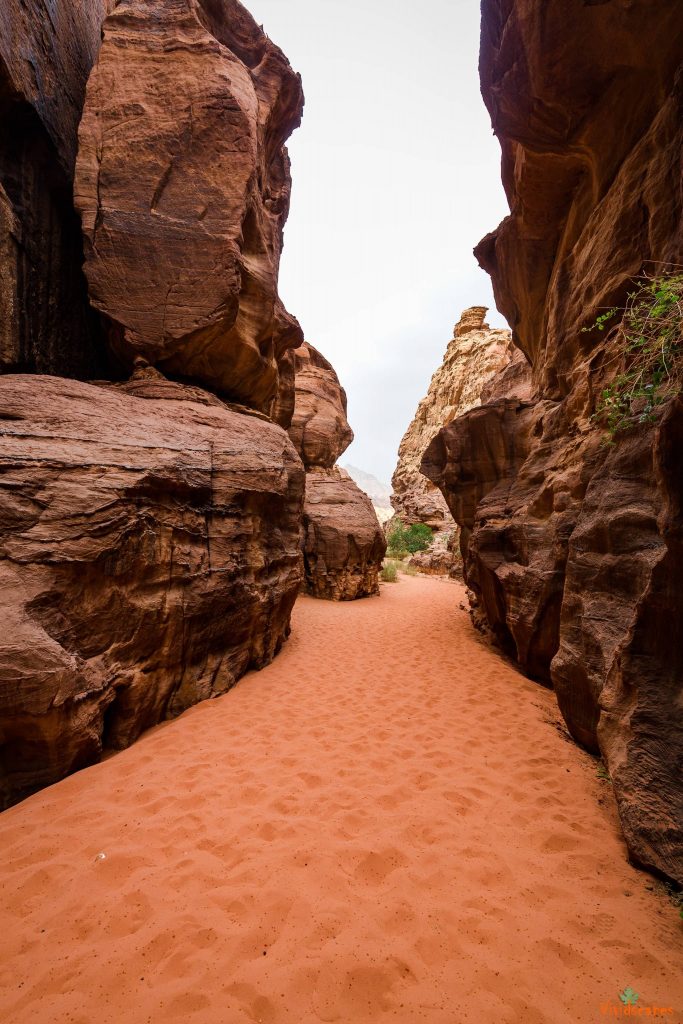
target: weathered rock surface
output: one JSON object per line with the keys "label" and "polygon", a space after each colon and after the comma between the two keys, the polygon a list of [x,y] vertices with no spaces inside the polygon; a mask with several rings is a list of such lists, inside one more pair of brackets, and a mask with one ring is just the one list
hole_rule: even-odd
{"label": "weathered rock surface", "polygon": [[231,412],[213,396],[153,377],[107,388],[49,377],[0,375],[0,568],[3,629],[0,641],[0,795],[3,806],[99,758],[103,748],[125,748],[145,729],[201,700],[224,692],[247,670],[271,661],[288,633],[290,612],[302,581],[300,529],[305,472],[286,433],[265,419]]}
{"label": "weathered rock surface", "polygon": [[347,397],[332,365],[311,345],[305,343],[293,353],[295,369],[295,404],[289,434],[307,468],[317,466],[331,468],[353,440],[354,436],[347,419]]}
{"label": "weathered rock surface", "polygon": [[336,600],[351,600],[379,593],[379,573],[386,548],[386,541],[370,498],[357,486],[348,473],[334,464],[354,438],[346,417],[346,395],[331,364],[312,346],[306,343],[293,353],[296,370],[295,405],[289,434],[306,467],[306,492],[303,520],[303,545],[306,591],[314,596]]}
{"label": "weathered rock surface", "polygon": [[[204,698],[223,692],[246,670],[270,661],[288,633],[290,611],[304,576],[300,538],[305,471],[286,433],[294,408],[294,348],[302,334],[277,297],[277,274],[291,183],[285,140],[300,119],[303,100],[299,78],[237,0],[66,0],[41,6],[7,0],[0,12],[0,112],[6,132],[0,144],[0,372],[0,572],[6,628],[0,639],[0,804],[4,805],[98,758],[103,748],[127,746],[146,728]],[[79,384],[67,377],[103,378],[95,384]],[[23,377],[20,370],[60,375]],[[169,381],[155,363],[182,380]],[[83,274],[84,237],[89,283]]]}
{"label": "weathered rock surface", "polygon": [[[435,532],[431,547],[412,558],[410,563],[422,573],[439,575],[448,574],[461,575],[461,561],[456,552],[459,545],[459,530],[436,483],[422,472],[421,463],[427,449],[439,430],[479,404],[504,371],[509,382],[528,373],[528,364],[522,353],[513,347],[509,330],[492,329],[485,323],[486,307],[472,307],[463,312],[447,348],[442,365],[433,375],[427,395],[420,403],[415,416],[400,445],[398,463],[392,481],[394,491],[391,500],[398,520],[408,524],[418,522],[427,523]],[[390,532],[394,520],[386,527]]]}
{"label": "weathered rock surface", "polygon": [[436,534],[432,542],[427,549],[414,553],[409,559],[408,564],[423,575],[446,576],[462,579],[462,564],[459,549],[459,531],[454,527],[451,532],[441,531]]}
{"label": "weathered rock surface", "polygon": [[431,480],[421,473],[420,466],[425,450],[438,431],[467,410],[479,404],[482,390],[493,375],[509,362],[512,352],[510,331],[490,328],[484,321],[487,310],[483,307],[473,307],[464,311],[454,330],[454,334],[446,350],[442,364],[432,377],[427,394],[419,404],[415,415],[400,444],[396,469],[392,478],[392,505],[397,516],[407,523],[424,523],[437,530],[455,528],[443,496]]}
{"label": "weathered rock surface", "polygon": [[604,445],[604,432],[592,418],[603,386],[618,369],[614,331],[585,330],[605,308],[621,304],[640,272],[683,263],[681,191],[683,23],[676,0],[664,0],[655,19],[646,4],[565,4],[535,0],[484,0],[481,66],[483,93],[503,149],[503,175],[512,213],[476,250],[481,263],[492,275],[497,304],[512,325],[514,340],[532,361],[535,399],[497,398],[447,427],[425,455],[424,469],[441,487],[465,535],[465,574],[481,618],[531,675],[553,683],[570,732],[582,743],[605,756],[613,782],[626,841],[633,860],[683,882],[683,748],[681,636],[681,488],[675,453],[681,450],[681,402],[661,410],[656,421]]}
{"label": "weathered rock surface", "polygon": [[386,550],[384,535],[369,497],[360,489],[345,471],[336,467],[330,468],[314,467],[306,473],[306,497],[304,507],[304,561],[307,592],[316,597],[337,600],[352,600],[379,593],[379,573]]}
{"label": "weathered rock surface", "polygon": [[278,367],[287,350],[302,343],[300,326],[285,310],[277,294],[278,268],[291,185],[285,140],[300,121],[304,101],[299,76],[236,0],[120,0],[103,25],[103,43],[87,87],[84,113],[80,126],[75,195],[83,223],[90,301],[103,315],[110,351],[125,370],[143,361],[177,377],[191,379],[233,400],[268,413],[276,409],[280,384]]}
{"label": "weathered rock surface", "polygon": [[93,0],[86,4],[65,0],[40,7],[17,0],[4,0],[0,8],[0,117],[4,128],[0,146],[0,372],[23,370],[85,376],[100,373],[105,357],[96,321],[89,309],[82,270],[83,254],[80,224],[73,205],[72,188],[78,129],[87,79],[100,45],[101,23],[112,0]]}
{"label": "weathered rock surface", "polygon": [[38,17],[34,7],[17,0],[4,0],[0,13],[0,57],[2,68],[3,96],[11,93],[33,109],[49,135],[60,163],[67,171],[73,171],[77,149],[77,129],[81,117],[86,83],[100,46],[102,21],[114,4],[114,0],[90,0],[85,4],[72,0],[53,5]]}

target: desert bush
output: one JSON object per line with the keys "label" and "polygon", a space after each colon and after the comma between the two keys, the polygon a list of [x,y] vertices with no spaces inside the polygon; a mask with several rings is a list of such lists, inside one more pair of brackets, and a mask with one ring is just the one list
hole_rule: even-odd
{"label": "desert bush", "polygon": [[381,580],[385,582],[397,582],[398,576],[398,570],[396,564],[393,562],[386,562],[383,566],[380,573]]}
{"label": "desert bush", "polygon": [[614,360],[622,368],[602,392],[594,417],[606,426],[610,438],[639,424],[655,421],[656,409],[680,393],[683,385],[683,273],[679,271],[655,274],[637,279],[635,290],[629,294],[625,307],[611,309],[602,314],[588,330],[604,331],[610,320],[621,313],[621,321],[616,329],[617,349]]}
{"label": "desert bush", "polygon": [[412,524],[408,528],[399,522],[389,533],[387,538],[388,550],[393,557],[403,557],[407,554],[412,554],[418,551],[424,550],[432,543],[433,532],[429,526],[421,523]]}

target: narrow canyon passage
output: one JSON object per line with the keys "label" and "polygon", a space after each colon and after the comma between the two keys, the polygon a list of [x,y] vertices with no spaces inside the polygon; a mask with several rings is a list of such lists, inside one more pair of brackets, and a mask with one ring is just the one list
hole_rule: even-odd
{"label": "narrow canyon passage", "polygon": [[344,604],[302,598],[296,606],[291,640],[270,668],[246,676],[232,692],[152,731],[131,748],[36,795],[1,815],[0,1019],[6,1024],[139,1024],[176,1021],[210,1024],[396,1021],[433,1023],[597,1021],[628,985],[639,994],[639,1005],[674,1006],[670,1020],[682,1020],[681,931],[676,912],[652,878],[628,865],[617,829],[609,785],[597,778],[596,763],[562,735],[552,695],[520,675],[480,641],[460,605],[465,593],[457,583],[404,576],[376,598]]}

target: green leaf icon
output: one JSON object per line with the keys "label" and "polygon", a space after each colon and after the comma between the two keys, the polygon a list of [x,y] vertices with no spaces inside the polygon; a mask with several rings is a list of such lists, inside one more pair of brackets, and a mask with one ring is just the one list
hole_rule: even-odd
{"label": "green leaf icon", "polygon": [[619,998],[624,1005],[634,1005],[637,1001],[640,995],[634,991],[631,987],[627,987],[620,993]]}

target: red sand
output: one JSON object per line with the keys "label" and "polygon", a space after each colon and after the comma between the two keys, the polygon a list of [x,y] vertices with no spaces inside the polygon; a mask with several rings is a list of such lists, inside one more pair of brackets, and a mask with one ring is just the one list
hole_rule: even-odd
{"label": "red sand", "polygon": [[560,735],[552,694],[524,679],[479,640],[459,606],[463,589],[445,581],[404,577],[375,599],[340,605],[303,598],[296,607],[293,637],[271,668],[245,678],[233,692],[151,732],[134,747],[27,800],[1,816],[0,1019],[3,1024],[135,1024],[185,1021],[209,1024],[397,1021],[407,1023],[598,1021],[627,985],[639,993],[638,1005],[673,1005],[671,1020],[683,1020],[682,928],[675,910],[650,877],[628,866],[615,821],[610,786],[597,778],[595,762]]}

